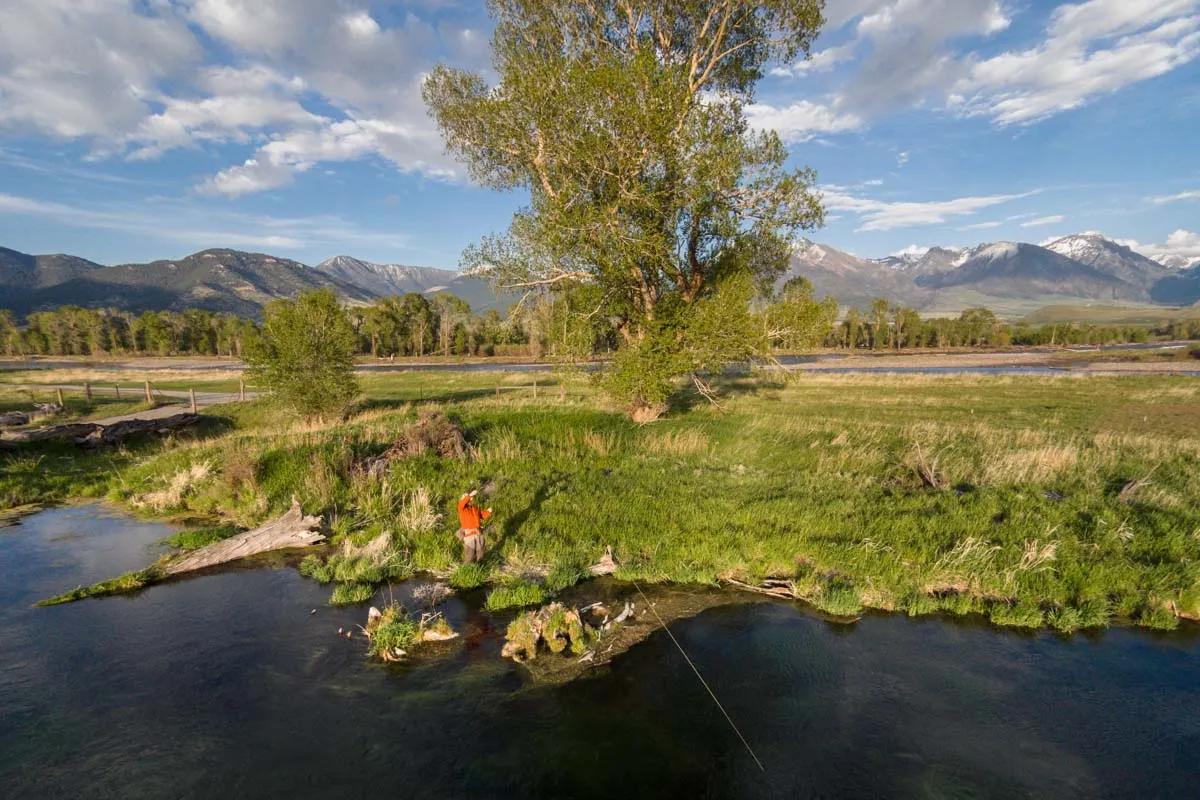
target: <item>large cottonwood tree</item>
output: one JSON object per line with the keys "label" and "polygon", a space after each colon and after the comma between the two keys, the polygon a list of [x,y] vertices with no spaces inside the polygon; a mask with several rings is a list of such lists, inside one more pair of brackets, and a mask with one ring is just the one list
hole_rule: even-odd
{"label": "large cottonwood tree", "polygon": [[497,83],[490,87],[482,75],[440,66],[427,79],[424,96],[452,151],[480,184],[500,189],[528,189],[530,205],[517,212],[507,233],[488,237],[464,253],[464,266],[509,287],[556,289],[582,283],[599,288],[599,305],[587,313],[608,316],[620,331],[621,344],[607,383],[640,417],[660,412],[677,376],[717,368],[762,346],[746,310],[754,290],[768,286],[786,266],[793,236],[823,220],[811,170],[786,168],[787,152],[776,133],[753,131],[745,113],[767,62],[806,55],[821,23],[822,0],[489,0],[496,25],[492,45]]}

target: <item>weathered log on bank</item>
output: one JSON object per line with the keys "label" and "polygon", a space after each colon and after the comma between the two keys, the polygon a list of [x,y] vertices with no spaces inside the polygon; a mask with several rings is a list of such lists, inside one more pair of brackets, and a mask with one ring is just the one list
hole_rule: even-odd
{"label": "weathered log on bank", "polygon": [[132,435],[146,433],[162,435],[194,425],[202,419],[201,414],[181,413],[167,417],[154,419],[129,419],[106,425],[94,423],[71,423],[30,430],[4,432],[0,444],[9,445],[49,441],[69,442],[81,446],[93,446],[117,444]]}
{"label": "weathered log on bank", "polygon": [[305,516],[298,502],[294,500],[291,509],[281,516],[255,529],[203,547],[165,563],[161,568],[164,578],[221,564],[262,553],[278,550],[311,546],[323,541],[325,537],[319,530],[323,519],[319,516]]}
{"label": "weathered log on bank", "polygon": [[37,606],[51,606],[88,598],[132,592],[174,576],[267,552],[309,546],[323,541],[324,537],[318,530],[322,520],[320,516],[304,516],[297,501],[293,501],[292,508],[281,516],[255,529],[206,546],[174,558],[164,559],[146,568],[86,587],[80,586],[70,591],[38,602]]}

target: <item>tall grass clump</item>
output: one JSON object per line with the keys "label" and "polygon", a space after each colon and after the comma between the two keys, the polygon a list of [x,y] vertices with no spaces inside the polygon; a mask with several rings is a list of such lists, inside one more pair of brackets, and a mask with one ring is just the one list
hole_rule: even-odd
{"label": "tall grass clump", "polygon": [[541,604],[547,599],[547,593],[544,587],[540,584],[524,581],[515,581],[495,587],[487,596],[485,605],[488,610],[494,611]]}

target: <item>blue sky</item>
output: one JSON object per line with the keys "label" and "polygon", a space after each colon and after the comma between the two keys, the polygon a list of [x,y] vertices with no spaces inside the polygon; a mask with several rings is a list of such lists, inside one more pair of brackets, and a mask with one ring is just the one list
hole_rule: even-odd
{"label": "blue sky", "polygon": [[[523,197],[475,188],[445,153],[418,97],[421,76],[438,61],[486,71],[490,25],[480,3],[428,0],[389,3],[352,0],[11,0],[0,7],[0,244],[28,252],[70,252],[105,263],[151,260],[218,246],[265,251],[311,263],[341,252],[376,261],[455,267],[463,246],[505,226]],[[774,65],[750,111],[751,121],[784,135],[796,164],[817,168],[829,220],[812,238],[868,257],[908,248],[1010,239],[1038,242],[1075,231],[1096,230],[1155,257],[1200,258],[1200,0],[1089,0],[1069,4],[1028,0],[828,0],[826,26],[808,62]]]}

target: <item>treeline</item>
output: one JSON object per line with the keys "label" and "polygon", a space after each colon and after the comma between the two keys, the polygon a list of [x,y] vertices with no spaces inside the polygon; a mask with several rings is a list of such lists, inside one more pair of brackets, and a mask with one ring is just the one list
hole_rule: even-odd
{"label": "treeline", "polygon": [[916,310],[877,298],[867,311],[852,308],[831,329],[825,338],[825,346],[834,348],[883,350],[887,349],[1056,345],[1094,345],[1147,342],[1158,339],[1200,339],[1200,319],[1175,321],[1155,326],[1131,325],[1099,325],[1074,323],[1046,324],[1037,326],[1006,323],[987,308],[969,308],[956,317],[923,318]]}
{"label": "treeline", "polygon": [[[987,308],[969,308],[956,317],[922,317],[916,310],[878,299],[866,310],[851,308],[839,320],[833,300],[816,301],[807,280],[796,279],[770,298],[761,298],[753,304],[763,346],[784,351],[819,347],[880,350],[896,349],[1136,343],[1160,339],[1200,339],[1200,319],[1175,321],[1155,326],[1073,324],[1022,325],[1004,322]],[[451,355],[584,358],[616,351],[621,334],[609,321],[589,313],[595,304],[585,291],[572,294],[531,296],[502,317],[495,309],[476,314],[464,300],[445,292],[431,297],[415,293],[378,299],[370,305],[347,308],[359,354],[373,357]],[[132,312],[64,306],[54,310],[31,313],[20,326],[8,311],[0,309],[0,352],[10,356],[37,355],[205,355],[241,357],[249,341],[260,333],[257,323],[232,315],[201,310]]]}
{"label": "treeline", "polygon": [[34,355],[95,355],[122,354],[167,356],[179,354],[241,356],[248,338],[256,334],[257,328],[254,323],[234,315],[195,310],[134,313],[109,309],[92,310],[70,305],[53,310],[30,313],[22,326],[18,325],[9,311],[0,309],[0,351],[11,356]]}

